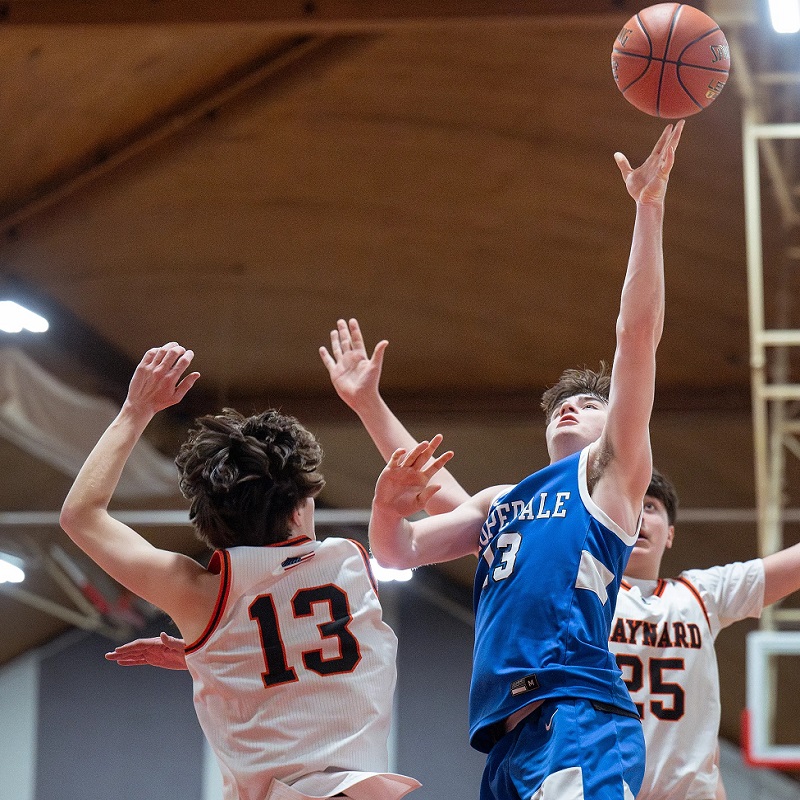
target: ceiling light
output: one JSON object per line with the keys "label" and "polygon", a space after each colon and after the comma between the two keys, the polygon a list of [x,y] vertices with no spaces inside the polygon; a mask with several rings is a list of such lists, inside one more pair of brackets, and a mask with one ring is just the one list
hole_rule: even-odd
{"label": "ceiling light", "polygon": [[800,0],[769,0],[769,6],[771,19],[774,30],[778,33],[785,33],[790,34],[800,32]]}
{"label": "ceiling light", "polygon": [[25,577],[23,560],[15,556],[0,552],[0,583],[10,582],[13,583],[18,583],[23,581]]}
{"label": "ceiling light", "polygon": [[399,570],[386,568],[382,567],[374,558],[370,558],[370,565],[376,579],[380,582],[398,581],[403,582],[410,580],[412,576],[412,569]]}
{"label": "ceiling light", "polygon": [[0,330],[9,333],[20,333],[23,329],[36,333],[48,331],[49,325],[47,320],[13,301],[0,301]]}

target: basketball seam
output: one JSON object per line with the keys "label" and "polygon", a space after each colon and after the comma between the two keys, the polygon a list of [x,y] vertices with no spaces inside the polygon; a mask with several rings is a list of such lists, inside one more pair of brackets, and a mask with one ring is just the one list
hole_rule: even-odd
{"label": "basketball seam", "polygon": [[664,74],[666,66],[666,58],[681,9],[683,8],[683,4],[678,4],[674,11],[670,23],[669,34],[666,41],[664,49],[664,59],[662,63],[658,84],[658,89],[656,99],[656,111],[658,116],[661,117],[661,97]]}
{"label": "basketball seam", "polygon": [[678,67],[685,67],[699,69],[710,72],[717,72],[728,76],[729,70],[722,68],[718,68],[692,62],[668,59],[662,59],[638,53],[633,53],[622,50],[616,50],[612,51],[617,55],[622,55],[631,58],[646,59],[652,62],[658,62],[664,64],[672,64]]}
{"label": "basketball seam", "polygon": [[[624,88],[619,87],[623,94],[632,86],[640,80],[647,73],[649,66],[653,59],[653,45],[648,31],[642,22],[638,13],[636,15],[636,20],[640,27],[648,42],[649,52],[648,56],[641,55],[640,57],[645,58],[648,60],[644,70],[635,78],[627,84]],[[614,52],[630,55],[621,51],[617,51],[615,46],[614,48]]]}
{"label": "basketball seam", "polygon": [[[689,99],[700,109],[705,107],[696,99],[681,77],[681,67],[684,66],[688,67],[695,66],[688,63],[683,63],[681,59],[684,53],[691,47],[710,35],[721,29],[717,26],[712,29],[704,33],[686,45],[678,56],[678,60],[676,63],[676,77],[679,84]],[[723,70],[716,68],[704,68],[704,71],[713,71],[727,74],[727,70]]]}
{"label": "basketball seam", "polygon": [[699,42],[704,38],[720,30],[719,26],[718,26],[702,34],[692,41],[686,44],[679,55],[677,63],[681,63],[681,59],[686,50]]}

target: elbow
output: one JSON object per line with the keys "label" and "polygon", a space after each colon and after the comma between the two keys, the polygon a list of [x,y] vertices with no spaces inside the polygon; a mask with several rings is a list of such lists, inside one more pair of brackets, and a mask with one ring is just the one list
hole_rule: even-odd
{"label": "elbow", "polygon": [[663,315],[656,318],[643,317],[633,320],[626,320],[618,319],[616,327],[616,338],[618,347],[624,347],[630,345],[636,347],[641,347],[643,342],[651,341],[654,352],[660,341],[663,329]]}
{"label": "elbow", "polygon": [[71,537],[73,532],[78,526],[77,518],[78,516],[76,510],[69,501],[66,501],[62,507],[59,518],[59,523],[64,532]]}
{"label": "elbow", "polygon": [[88,522],[86,510],[73,501],[67,498],[62,507],[59,518],[59,523],[62,529],[70,538],[74,540],[78,537],[81,530],[86,528]]}
{"label": "elbow", "polygon": [[370,548],[371,554],[380,566],[386,569],[391,569],[400,570],[413,568],[419,566],[413,559],[410,554],[393,547],[389,547],[375,543],[371,543]]}

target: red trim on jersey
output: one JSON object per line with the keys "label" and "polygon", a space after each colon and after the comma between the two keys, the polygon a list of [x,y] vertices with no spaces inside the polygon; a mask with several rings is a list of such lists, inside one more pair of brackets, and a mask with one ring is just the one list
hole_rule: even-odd
{"label": "red trim on jersey", "polygon": [[622,588],[629,591],[632,587],[633,586],[626,581],[627,580],[622,579],[621,584],[621,588]]}
{"label": "red trim on jersey", "polygon": [[365,547],[358,541],[350,539],[350,540],[358,549],[365,564],[368,577],[376,594],[378,594],[378,585],[373,573],[373,572],[370,562],[370,557]]}
{"label": "red trim on jersey", "polygon": [[305,535],[300,535],[280,542],[263,545],[266,547],[277,547],[292,546],[301,544],[312,541],[312,539]]}
{"label": "red trim on jersey", "polygon": [[661,597],[668,583],[663,579],[659,578],[656,588],[653,594],[656,596]]}
{"label": "red trim on jersey", "polygon": [[217,600],[209,622],[200,637],[185,648],[185,653],[188,654],[197,650],[204,644],[218,625],[226,606],[231,586],[231,569],[229,553],[225,550],[218,550],[213,553],[207,569],[213,574],[221,574]]}
{"label": "red trim on jersey", "polygon": [[710,631],[711,627],[710,622],[706,606],[698,590],[684,577],[679,577],[675,580],[685,585],[695,597],[700,605],[707,623]]}

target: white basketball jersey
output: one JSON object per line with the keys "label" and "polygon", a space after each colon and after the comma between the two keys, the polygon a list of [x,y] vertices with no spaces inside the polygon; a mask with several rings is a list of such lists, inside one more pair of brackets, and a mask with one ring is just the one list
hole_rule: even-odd
{"label": "white basketball jersey", "polygon": [[[199,722],[218,759],[222,772],[226,800],[264,800],[273,777],[290,786],[307,777],[321,795],[357,781],[341,777],[345,771],[383,772],[388,768],[388,738],[396,673],[396,636],[383,620],[365,549],[351,540],[330,538],[317,542],[301,536],[278,546],[232,548],[215,552],[209,570],[220,573],[220,592],[213,616],[203,636],[186,648],[186,661],[194,683],[194,701]],[[419,785],[412,781],[396,798]]]}
{"label": "white basketball jersey", "polygon": [[743,618],[760,616],[763,607],[764,585],[763,561],[755,560],[708,569],[686,571],[674,580],[642,581],[625,578],[618,598],[609,647],[616,656],[632,698],[642,718],[647,751],[646,774],[637,800],[714,800],[719,771],[714,763],[720,718],[720,697],[718,671],[714,642],[721,629]]}

